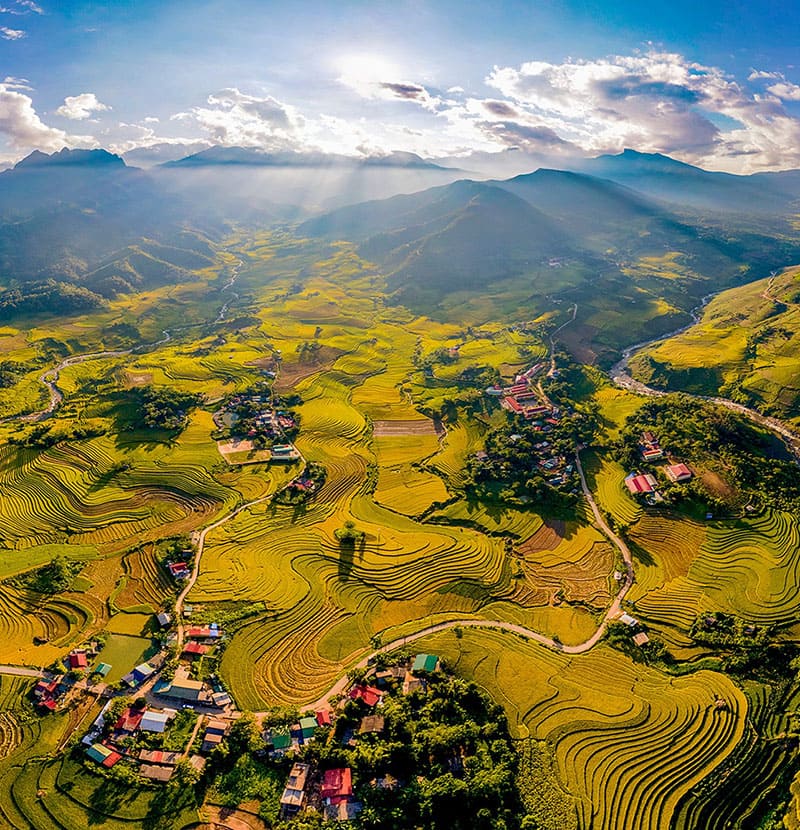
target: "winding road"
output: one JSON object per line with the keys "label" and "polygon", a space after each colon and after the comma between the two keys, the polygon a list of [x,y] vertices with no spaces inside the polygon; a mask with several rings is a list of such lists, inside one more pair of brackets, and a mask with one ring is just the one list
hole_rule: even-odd
{"label": "winding road", "polygon": [[[609,377],[619,387],[648,397],[660,397],[671,393],[650,386],[632,377],[629,372],[629,363],[634,356],[646,348],[686,332],[700,321],[703,309],[716,294],[711,294],[704,297],[701,305],[692,310],[692,322],[669,333],[624,349],[621,359],[609,369]],[[767,416],[751,408],[722,397],[714,396],[706,396],[685,392],[680,393],[684,395],[721,406],[746,417],[755,423],[768,429],[781,437],[797,463],[800,464],[800,433],[778,418]],[[777,272],[773,271],[763,296],[768,299],[773,299],[769,293]]]}
{"label": "winding road", "polygon": [[[164,330],[162,339],[125,350],[113,350],[72,355],[39,376],[39,381],[48,389],[49,397],[48,406],[41,410],[21,416],[10,416],[0,420],[0,423],[19,421],[25,423],[41,422],[51,416],[63,401],[64,395],[57,385],[61,371],[66,368],[94,360],[119,357],[140,353],[167,343],[172,339],[172,332],[183,331],[197,324],[168,330]],[[240,258],[233,268],[230,280],[219,290],[223,292],[228,291],[232,296],[221,308],[213,324],[222,323],[231,304],[239,297],[238,293],[230,291],[239,276],[239,272],[244,263]]]}

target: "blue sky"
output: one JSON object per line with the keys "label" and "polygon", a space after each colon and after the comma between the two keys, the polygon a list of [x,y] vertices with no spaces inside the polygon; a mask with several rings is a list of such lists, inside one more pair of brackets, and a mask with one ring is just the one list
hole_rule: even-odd
{"label": "blue sky", "polygon": [[740,171],[800,166],[800,66],[796,66],[800,36],[800,4],[772,2],[602,2],[598,0],[532,0],[528,2],[255,2],[251,0],[215,0],[106,3],[59,0],[0,0],[0,161],[10,162],[36,147],[49,151],[62,146],[107,146],[119,152],[147,149],[174,155],[212,143],[253,145],[269,150],[318,150],[356,154],[409,150],[428,156],[513,151],[546,158],[620,151],[624,147],[663,152],[713,168]]}

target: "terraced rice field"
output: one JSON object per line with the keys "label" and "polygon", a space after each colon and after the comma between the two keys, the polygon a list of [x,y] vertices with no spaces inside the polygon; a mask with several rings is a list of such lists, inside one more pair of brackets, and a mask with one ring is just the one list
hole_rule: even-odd
{"label": "terraced rice field", "polygon": [[527,585],[550,604],[560,602],[562,598],[570,602],[583,603],[591,607],[604,608],[611,602],[611,577],[616,552],[602,533],[588,523],[550,521],[517,547],[522,558]]}
{"label": "terraced rice field", "polygon": [[626,488],[624,482],[625,475],[631,471],[626,471],[616,462],[593,453],[585,455],[584,467],[589,487],[594,494],[599,506],[605,511],[610,514],[617,523],[630,524],[637,520],[642,512],[641,506],[631,497]]}
{"label": "terraced rice field", "polygon": [[669,825],[683,795],[727,757],[743,734],[747,703],[744,695],[723,675],[704,671],[686,678],[669,678],[656,671],[634,664],[617,652],[602,647],[584,656],[568,658],[506,634],[466,629],[459,641],[451,631],[422,640],[420,647],[443,656],[462,675],[475,679],[503,704],[517,734],[548,741],[553,748],[558,776],[566,791],[577,800],[577,827],[595,830],[662,830]]}
{"label": "terraced rice field", "polygon": [[[753,518],[714,523],[708,527],[702,541],[702,528],[688,524],[685,542],[679,536],[664,540],[667,549],[673,549],[673,555],[666,554],[664,561],[671,560],[670,569],[658,577],[643,570],[645,582],[632,592],[639,613],[660,623],[686,629],[701,610],[720,610],[736,614],[757,624],[789,625],[795,621],[800,603],[800,522],[796,516],[776,511],[765,511],[763,515]],[[651,530],[647,536],[648,549],[658,550],[658,534]]]}

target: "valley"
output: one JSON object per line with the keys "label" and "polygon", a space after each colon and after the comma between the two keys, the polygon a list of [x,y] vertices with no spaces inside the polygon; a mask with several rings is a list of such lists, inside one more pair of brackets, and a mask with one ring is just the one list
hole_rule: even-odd
{"label": "valley", "polygon": [[[94,308],[10,312],[0,329],[0,617],[5,635],[0,649],[0,815],[10,827],[192,827],[227,814],[243,828],[292,827],[282,787],[294,764],[347,763],[360,787],[342,802],[379,810],[371,777],[401,768],[390,741],[355,729],[385,706],[390,729],[401,729],[403,706],[425,706],[440,684],[474,684],[496,708],[497,733],[515,752],[509,792],[521,803],[513,826],[547,828],[744,827],[787,812],[797,767],[795,730],[797,613],[800,602],[796,408],[788,391],[768,405],[763,363],[791,377],[795,269],[782,270],[798,242],[784,237],[771,253],[760,230],[734,245],[625,187],[560,170],[495,183],[458,182],[270,227],[244,222],[214,229],[203,265],[116,293]],[[177,752],[200,769],[150,760],[148,752]],[[138,716],[167,718],[165,733],[145,734]],[[692,323],[692,311],[712,289],[716,294]],[[438,669],[413,669],[429,655]],[[97,720],[108,705],[120,720]]]}

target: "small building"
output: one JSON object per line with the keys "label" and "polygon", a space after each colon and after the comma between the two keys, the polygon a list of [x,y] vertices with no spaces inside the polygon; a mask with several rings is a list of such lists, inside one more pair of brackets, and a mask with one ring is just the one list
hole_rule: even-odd
{"label": "small building", "polygon": [[632,639],[635,645],[641,647],[649,642],[649,636],[644,632],[640,632],[635,634]]}
{"label": "small building", "polygon": [[321,798],[329,804],[337,804],[350,799],[353,793],[352,781],[352,777],[350,768],[338,768],[329,770],[323,773],[320,791]]}
{"label": "small building", "polygon": [[199,755],[195,754],[189,757],[189,762],[190,766],[196,770],[201,773],[204,771],[206,764],[206,759]]}
{"label": "small building", "polygon": [[283,754],[291,748],[292,744],[291,734],[287,726],[272,728],[269,743],[272,743],[273,751],[278,754]]}
{"label": "small building", "polygon": [[299,731],[303,742],[307,742],[313,740],[316,729],[318,725],[315,717],[308,716],[300,719],[299,724]]}
{"label": "small building", "polygon": [[174,679],[170,685],[161,692],[164,696],[197,703],[200,699],[203,691],[203,683],[199,681],[187,679]]}
{"label": "small building", "polygon": [[417,654],[414,659],[411,670],[415,673],[420,672],[424,672],[431,673],[439,670],[440,666],[439,658],[437,656],[428,654]]}
{"label": "small building", "polygon": [[170,625],[172,620],[171,615],[165,612],[162,612],[157,615],[157,621],[162,627],[166,627]]}
{"label": "small building", "polygon": [[87,668],[88,664],[88,658],[85,650],[80,650],[76,649],[69,653],[67,660],[68,666],[70,670],[83,670]]}
{"label": "small building", "polygon": [[681,482],[690,480],[692,478],[693,474],[690,468],[684,463],[680,463],[678,464],[668,465],[665,469],[667,477],[674,482]]}
{"label": "small building", "polygon": [[196,626],[191,626],[186,629],[186,637],[189,639],[199,640],[206,639],[215,640],[222,637],[223,631],[215,624],[210,625]]}
{"label": "small building", "polygon": [[176,563],[169,563],[168,567],[169,573],[176,579],[187,579],[192,575],[188,567],[187,563],[181,562]]}
{"label": "small building", "polygon": [[139,767],[139,774],[146,779],[159,782],[166,782],[170,780],[174,772],[174,767],[170,766],[164,766],[152,764],[141,764]]}
{"label": "small building", "polygon": [[380,715],[368,715],[363,717],[360,724],[359,734],[363,735],[368,734],[382,734],[385,727],[385,718]]}
{"label": "small building", "polygon": [[202,656],[208,653],[210,649],[209,646],[196,641],[189,641],[182,650],[182,657],[193,659],[197,657]]}
{"label": "small building", "polygon": [[292,767],[288,777],[286,786],[280,800],[281,809],[287,815],[294,815],[301,809],[305,801],[305,788],[310,769],[309,764],[299,763],[295,763]]}
{"label": "small building", "polygon": [[619,621],[626,625],[630,627],[634,627],[638,624],[638,620],[626,613],[622,613],[619,617]]}
{"label": "small building", "polygon": [[362,700],[368,706],[372,707],[376,705],[381,701],[383,693],[376,688],[362,684],[357,684],[350,690],[349,697],[355,700]]}
{"label": "small building", "polygon": [[201,752],[211,752],[214,748],[222,743],[227,733],[227,724],[223,721],[215,719],[210,719],[206,727],[201,748]]}
{"label": "small building", "polygon": [[101,743],[94,743],[85,751],[88,757],[104,767],[109,768],[113,766],[123,757],[115,751]]}
{"label": "small building", "polygon": [[157,670],[147,662],[135,667],[132,673],[134,681],[138,684],[143,682],[149,678]]}
{"label": "small building", "polygon": [[93,672],[100,675],[104,677],[111,671],[112,667],[111,665],[104,662],[100,662],[94,669]]}
{"label": "small building", "polygon": [[425,681],[421,678],[417,677],[409,671],[406,671],[404,679],[402,689],[403,694],[406,695],[411,693],[417,690],[425,688]]}
{"label": "small building", "polygon": [[176,766],[181,759],[181,753],[172,751],[154,750],[141,750],[139,753],[139,760],[144,763],[156,764],[166,766]]}
{"label": "small building", "polygon": [[159,711],[147,710],[143,716],[140,723],[140,730],[155,733],[163,733],[166,729],[168,723],[174,712],[166,711]]}
{"label": "small building", "polygon": [[138,730],[144,715],[144,709],[127,708],[122,713],[114,726],[114,731],[118,733],[125,733],[132,734]]}
{"label": "small building", "polygon": [[50,680],[39,680],[33,689],[35,697],[40,698],[45,698],[52,697],[56,692],[60,682],[58,678],[54,678]]}
{"label": "small building", "polygon": [[650,474],[639,475],[634,472],[625,478],[625,483],[630,493],[634,495],[643,494],[648,494],[654,492],[657,486],[657,480]]}
{"label": "small building", "polygon": [[332,723],[332,714],[330,710],[320,710],[315,713],[315,717],[317,725],[321,727],[326,726],[330,726]]}
{"label": "small building", "polygon": [[212,701],[214,706],[218,708],[224,708],[227,706],[232,704],[232,700],[230,696],[227,692],[217,692],[212,694]]}

